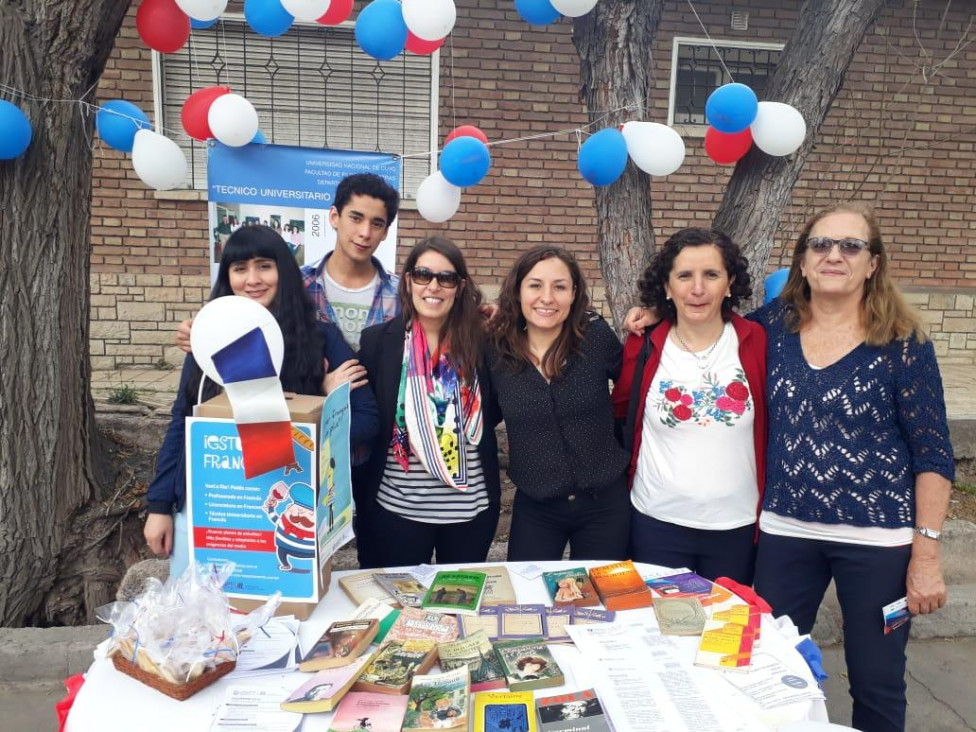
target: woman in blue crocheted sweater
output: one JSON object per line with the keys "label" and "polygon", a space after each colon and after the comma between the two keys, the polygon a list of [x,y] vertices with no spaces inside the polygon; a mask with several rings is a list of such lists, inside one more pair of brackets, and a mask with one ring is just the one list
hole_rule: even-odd
{"label": "woman in blue crocheted sweater", "polygon": [[892,284],[886,254],[873,213],[866,207],[844,205],[819,213],[808,223],[797,240],[787,285],[780,297],[751,316],[766,327],[768,339],[767,399],[769,430],[765,497],[762,510],[755,587],[779,615],[789,615],[803,633],[810,633],[829,581],[835,582],[843,616],[846,657],[853,700],[853,726],[866,732],[905,729],[905,654],[909,625],[885,635],[881,607],[907,596],[911,614],[931,613],[946,603],[939,542],[955,471],[942,388],[933,346],[921,332],[919,321]]}

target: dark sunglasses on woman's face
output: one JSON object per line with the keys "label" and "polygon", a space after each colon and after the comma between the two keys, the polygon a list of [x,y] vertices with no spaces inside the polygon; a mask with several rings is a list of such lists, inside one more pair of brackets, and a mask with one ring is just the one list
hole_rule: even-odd
{"label": "dark sunglasses on woman's face", "polygon": [[427,286],[434,278],[442,288],[453,289],[459,285],[461,278],[457,272],[449,271],[434,272],[428,268],[424,267],[415,267],[410,272],[411,280],[418,285]]}
{"label": "dark sunglasses on woman's face", "polygon": [[807,247],[815,253],[821,255],[826,254],[832,250],[836,244],[844,257],[855,257],[863,250],[868,248],[869,244],[863,240],[855,238],[834,239],[827,237],[812,237],[807,240]]}

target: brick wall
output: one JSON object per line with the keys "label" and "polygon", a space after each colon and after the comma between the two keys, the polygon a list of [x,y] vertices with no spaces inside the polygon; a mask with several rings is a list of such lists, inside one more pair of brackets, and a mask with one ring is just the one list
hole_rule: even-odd
{"label": "brick wall", "polygon": [[[770,268],[786,265],[792,239],[813,210],[853,196],[875,205],[892,255],[894,275],[926,314],[942,356],[976,363],[976,330],[971,299],[976,290],[976,43],[953,52],[967,28],[969,11],[941,2],[921,0],[913,16],[912,3],[888,9],[862,43],[786,211]],[[103,147],[96,151],[92,217],[92,359],[95,369],[180,359],[171,345],[174,325],[200,308],[208,289],[205,203],[194,193],[153,193],[137,180],[125,155]],[[587,122],[578,99],[578,64],[568,21],[534,30],[518,18],[508,1],[457,0],[459,22],[441,57],[440,128],[442,137],[456,123],[474,122],[494,140],[574,128]],[[460,213],[447,225],[430,225],[410,209],[401,213],[401,252],[427,233],[446,232],[463,246],[476,275],[490,293],[523,248],[544,241],[564,244],[576,254],[602,302],[592,190],[576,173],[576,135],[565,135],[492,147],[493,168],[485,183],[465,193]],[[682,128],[689,154],[675,175],[654,181],[655,232],[659,240],[681,226],[709,223],[731,173],[705,158],[700,132]],[[99,99],[126,98],[152,113],[151,55],[135,33],[133,9],[123,28],[99,89]],[[695,3],[709,34],[716,39],[785,42],[796,16],[797,2],[759,0],[734,6],[750,10],[749,31],[730,31],[730,7],[724,3]],[[673,36],[705,37],[685,2],[668,2],[654,49],[654,89],[645,119],[666,122]]]}

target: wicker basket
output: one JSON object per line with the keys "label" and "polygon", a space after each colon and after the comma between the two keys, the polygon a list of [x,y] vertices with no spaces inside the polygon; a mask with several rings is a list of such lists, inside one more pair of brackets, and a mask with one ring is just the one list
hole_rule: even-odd
{"label": "wicker basket", "polygon": [[130,676],[172,698],[183,701],[232,671],[236,666],[236,661],[221,663],[209,669],[193,680],[184,684],[174,684],[163,679],[157,675],[141,668],[116,652],[112,657],[113,664],[118,671]]}

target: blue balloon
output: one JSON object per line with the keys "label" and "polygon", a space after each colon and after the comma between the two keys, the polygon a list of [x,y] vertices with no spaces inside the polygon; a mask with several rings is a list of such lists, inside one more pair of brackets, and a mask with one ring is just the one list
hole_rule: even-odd
{"label": "blue balloon", "polygon": [[765,287],[764,304],[767,304],[776,298],[783,290],[788,279],[790,268],[783,268],[772,273],[765,278]]}
{"label": "blue balloon", "polygon": [[256,33],[268,37],[275,37],[283,34],[290,28],[294,21],[294,17],[284,9],[279,0],[245,0],[244,11],[246,22]]}
{"label": "blue balloon", "polygon": [[736,83],[732,83],[721,86],[707,98],[705,110],[707,121],[716,129],[723,133],[732,134],[741,132],[750,126],[755,119],[758,111],[758,99],[752,89],[744,84]]}
{"label": "blue balloon", "polygon": [[395,0],[374,0],[360,12],[355,25],[355,37],[363,51],[377,60],[384,61],[394,58],[404,50],[408,35],[408,30],[404,20],[400,3]]}
{"label": "blue balloon", "polygon": [[473,186],[482,181],[489,171],[491,164],[491,156],[488,148],[481,140],[471,137],[457,137],[444,147],[440,155],[440,170],[445,179],[450,183],[461,188]]}
{"label": "blue balloon", "polygon": [[542,26],[550,24],[559,18],[561,14],[553,6],[549,0],[515,0],[515,9],[522,18],[531,25]]}
{"label": "blue balloon", "polygon": [[124,152],[131,152],[133,147],[135,135],[139,129],[151,129],[151,125],[147,116],[138,106],[123,100],[111,100],[102,105],[96,115],[96,127],[99,135],[111,148]]}
{"label": "blue balloon", "polygon": [[191,29],[197,30],[210,28],[217,23],[220,19],[219,17],[211,20],[198,20],[191,17],[190,20],[191,25]]}
{"label": "blue balloon", "polygon": [[249,144],[267,144],[268,142],[263,132],[259,129],[256,133],[254,137]]}
{"label": "blue balloon", "polygon": [[586,140],[579,151],[578,162],[578,167],[583,178],[595,186],[602,186],[614,183],[622,174],[627,165],[628,155],[626,142],[621,132],[615,128],[608,128],[595,133]]}
{"label": "blue balloon", "polygon": [[29,120],[19,107],[7,101],[0,100],[0,160],[5,160],[17,158],[26,151],[30,144],[32,137],[32,130]]}

